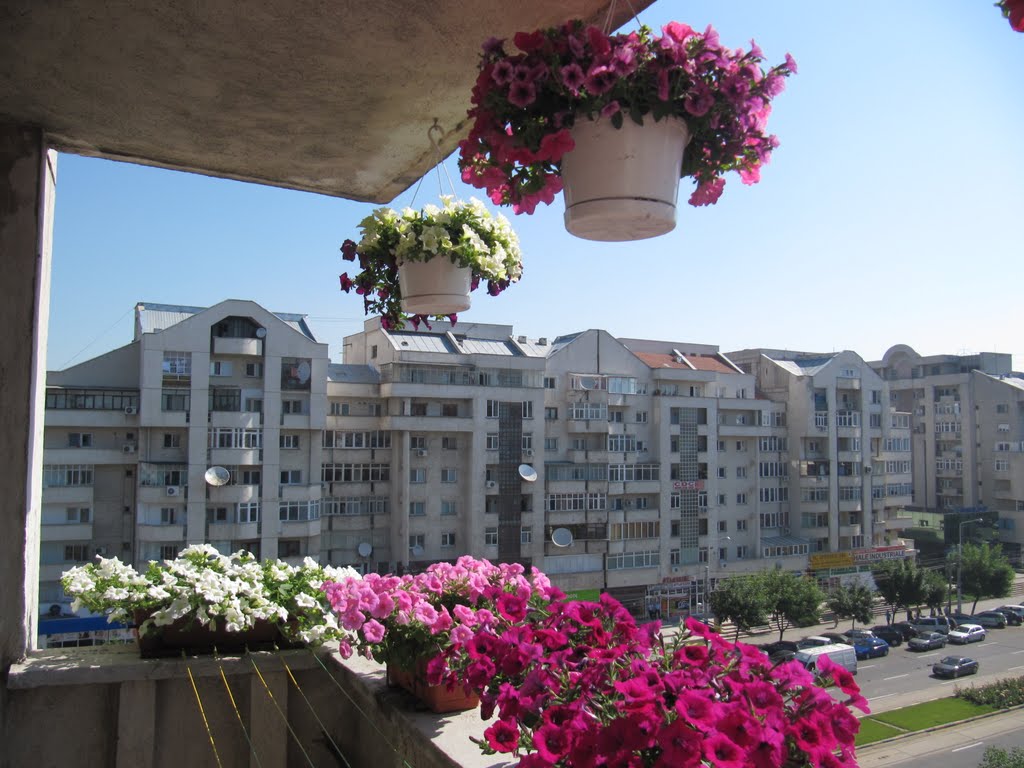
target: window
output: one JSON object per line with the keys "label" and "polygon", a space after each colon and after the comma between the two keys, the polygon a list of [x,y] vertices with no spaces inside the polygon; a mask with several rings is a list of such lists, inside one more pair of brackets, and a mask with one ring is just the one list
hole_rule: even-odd
{"label": "window", "polygon": [[378,354],[378,345],[372,345],[371,348],[371,353],[370,355],[371,359],[376,359]]}
{"label": "window", "polygon": [[543,377],[543,385],[545,389],[556,389],[556,381],[555,377]]}
{"label": "window", "polygon": [[820,445],[819,441],[815,440],[810,440],[807,444],[807,452],[815,454],[820,452]]}
{"label": "window", "polygon": [[177,558],[179,546],[174,544],[167,545],[162,545],[159,547],[158,554],[159,559],[164,560],[173,560]]}
{"label": "window", "polygon": [[419,435],[410,436],[410,447],[414,450],[424,450],[427,448],[426,437]]}
{"label": "window", "polygon": [[85,544],[64,545],[64,562],[85,562],[89,560],[89,545]]}
{"label": "window", "polygon": [[552,437],[545,437],[544,442],[544,451],[558,451],[558,438]]}
{"label": "window", "polygon": [[658,538],[660,535],[660,521],[647,521],[645,522],[611,523],[609,539],[614,540],[645,539]]}
{"label": "window", "polygon": [[441,473],[441,483],[457,483],[457,469],[453,468],[442,468]]}
{"label": "window", "polygon": [[743,532],[748,530],[748,521],[745,519],[740,519],[736,521],[736,532]]}
{"label": "window", "polygon": [[534,405],[532,401],[523,401],[522,406],[522,419],[531,419],[534,417],[533,406]]}
{"label": "window", "polygon": [[457,502],[454,500],[441,500],[441,516],[453,516],[457,515]]}
{"label": "window", "polygon": [[606,554],[607,570],[632,569],[657,567],[660,563],[660,552],[656,550],[652,551],[628,553]]}
{"label": "window", "polygon": [[455,546],[456,538],[455,532],[442,532],[441,537],[441,548],[450,548]]}
{"label": "window", "polygon": [[725,440],[717,440],[717,448],[719,452],[725,452],[727,449],[727,444]]}
{"label": "window", "polygon": [[260,516],[260,506],[259,502],[244,502],[238,504],[237,520],[240,524],[253,523],[259,522]]}
{"label": "window", "polygon": [[261,482],[261,470],[242,470],[237,476],[237,482],[241,485],[259,485]]}
{"label": "window", "polygon": [[303,413],[303,400],[287,399],[282,399],[282,414],[290,414],[297,415]]}
{"label": "window", "polygon": [[246,363],[245,368],[245,376],[252,378],[262,378],[264,369],[263,367],[263,363]]}
{"label": "window", "polygon": [[486,450],[491,451],[498,451],[498,433],[487,433],[485,437],[485,442]]}
{"label": "window", "polygon": [[43,469],[43,487],[89,486],[93,485],[93,473],[94,469],[92,465],[46,465]]}
{"label": "window", "polygon": [[91,518],[91,510],[87,507],[70,507],[66,509],[66,522],[71,524],[84,523],[88,523]]}
{"label": "window", "polygon": [[499,409],[500,401],[488,399],[486,403],[485,417],[489,419],[497,419],[499,416]]}
{"label": "window", "polygon": [[727,476],[727,471],[726,467],[717,467],[717,477],[724,480]]}
{"label": "window", "polygon": [[736,548],[736,559],[745,559],[749,557],[749,547],[746,545],[738,545]]}
{"label": "window", "polygon": [[720,506],[725,506],[727,502],[726,500],[727,498],[726,494],[718,494],[717,499],[717,504]]}
{"label": "window", "polygon": [[998,472],[1004,472],[1009,471],[1010,467],[1010,463],[1006,460],[997,459],[994,463],[994,470]]}
{"label": "window", "polygon": [[609,411],[608,417],[608,421],[612,423],[623,423],[623,412],[620,410],[613,411]]}
{"label": "window", "polygon": [[418,549],[422,551],[425,547],[425,534],[410,534],[408,538],[410,551]]}
{"label": "window", "polygon": [[635,414],[635,419],[636,423],[648,423],[648,411],[637,411]]}
{"label": "window", "polygon": [[485,540],[485,546],[498,546],[498,528],[495,526],[485,528],[484,538]]}
{"label": "window", "polygon": [[533,447],[533,438],[532,433],[524,433],[521,438],[521,450],[525,452],[528,451],[532,451]]}
{"label": "window", "polygon": [[441,417],[458,417],[458,405],[454,403],[443,403],[441,406]]}
{"label": "window", "polygon": [[207,515],[207,522],[212,524],[221,523],[226,523],[229,521],[228,516],[228,507],[208,507],[206,511]]}
{"label": "window", "polygon": [[409,516],[426,516],[425,501],[411,501],[409,504]]}
{"label": "window", "polygon": [[229,361],[211,361],[210,376],[225,377],[231,376],[232,372],[232,363]]}
{"label": "window", "polygon": [[409,475],[409,482],[413,484],[420,484],[426,482],[426,468],[411,468]]}
{"label": "window", "polygon": [[532,543],[532,526],[522,526],[521,529],[520,544],[528,544]]}
{"label": "window", "polygon": [[747,493],[737,493],[736,498],[736,505],[747,505]]}
{"label": "window", "polygon": [[254,413],[263,413],[263,398],[247,398],[245,400],[245,412]]}
{"label": "window", "polygon": [[457,437],[451,436],[442,436],[441,446],[443,450],[458,450],[458,441]]}
{"label": "window", "polygon": [[280,483],[283,485],[294,485],[301,484],[302,480],[302,471],[297,469],[291,470],[282,470],[280,473]]}
{"label": "window", "polygon": [[718,523],[718,531],[721,533],[728,533],[728,522],[724,520],[720,520]]}
{"label": "window", "polygon": [[552,421],[558,419],[558,407],[545,407],[545,420]]}
{"label": "window", "polygon": [[170,433],[163,433],[163,448],[167,449],[174,448],[180,448],[181,444],[181,435]]}
{"label": "window", "polygon": [[300,435],[296,434],[282,434],[280,437],[280,449],[300,449]]}
{"label": "window", "polygon": [[301,541],[296,539],[280,539],[278,542],[278,558],[293,558],[301,556]]}
{"label": "window", "polygon": [[350,404],[336,401],[332,401],[329,406],[330,410],[330,415],[335,416],[346,416],[350,415]]}
{"label": "window", "polygon": [[172,507],[165,507],[160,509],[159,523],[162,525],[174,525],[176,520],[176,509]]}
{"label": "window", "polygon": [[747,466],[737,466],[736,469],[736,478],[747,478]]}
{"label": "window", "polygon": [[428,416],[428,410],[426,402],[417,402],[410,405],[410,415],[418,417],[424,417]]}
{"label": "window", "polygon": [[90,433],[83,433],[73,432],[68,434],[68,443],[69,447],[92,447],[93,443],[93,435]]}

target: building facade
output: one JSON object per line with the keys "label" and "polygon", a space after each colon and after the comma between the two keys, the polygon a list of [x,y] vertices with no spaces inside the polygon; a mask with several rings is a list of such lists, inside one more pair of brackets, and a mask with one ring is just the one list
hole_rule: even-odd
{"label": "building facade", "polygon": [[[343,363],[332,363],[300,315],[272,313],[249,301],[227,301],[210,308],[139,304],[134,341],[105,355],[48,376],[44,461],[41,602],[43,609],[62,600],[58,579],[63,569],[101,554],[136,563],[171,557],[185,545],[207,541],[226,552],[244,548],[266,557],[317,559],[366,571],[404,572],[465,554],[538,566],[566,591],[589,598],[607,590],[635,609],[654,596],[669,612],[695,607],[720,577],[772,568],[840,576],[814,559],[844,553],[861,568],[874,557],[906,556],[899,510],[911,501],[910,414],[891,407],[888,383],[852,352],[796,360],[766,349],[723,354],[713,345],[619,338],[597,329],[546,340],[514,335],[512,326],[463,323],[387,332],[375,318],[344,340]],[[227,483],[210,470],[225,468]]]}

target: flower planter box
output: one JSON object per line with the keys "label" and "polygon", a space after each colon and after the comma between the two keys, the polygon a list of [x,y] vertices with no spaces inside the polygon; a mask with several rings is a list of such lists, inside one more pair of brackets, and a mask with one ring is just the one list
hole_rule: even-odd
{"label": "flower planter box", "polygon": [[[274,650],[291,645],[281,636],[276,624],[263,620],[258,620],[252,628],[241,632],[228,632],[219,621],[217,628],[212,630],[207,626],[189,618],[181,619],[143,635],[136,630],[136,636],[140,654],[144,658],[179,657],[183,655],[207,655],[215,653],[237,653]],[[136,628],[149,617],[148,613],[138,611],[135,615]]]}
{"label": "flower planter box", "polygon": [[479,698],[474,694],[466,694],[459,686],[449,691],[445,685],[428,685],[425,681],[425,662],[419,662],[415,670],[407,670],[391,664],[386,666],[386,679],[389,686],[401,688],[413,694],[433,712],[441,714],[475,709],[479,703]]}

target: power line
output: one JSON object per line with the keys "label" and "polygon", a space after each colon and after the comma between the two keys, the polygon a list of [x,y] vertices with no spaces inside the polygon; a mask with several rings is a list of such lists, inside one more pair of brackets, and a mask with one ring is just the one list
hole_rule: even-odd
{"label": "power line", "polygon": [[125,312],[109,327],[104,331],[95,337],[84,347],[63,364],[62,369],[67,367],[100,339],[112,330],[129,314],[135,310],[133,306]]}

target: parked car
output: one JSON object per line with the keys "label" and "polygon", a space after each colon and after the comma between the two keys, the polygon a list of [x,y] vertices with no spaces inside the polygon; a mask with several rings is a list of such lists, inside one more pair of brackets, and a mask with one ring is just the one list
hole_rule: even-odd
{"label": "parked car", "polygon": [[827,655],[832,662],[853,674],[857,674],[857,655],[854,648],[847,644],[834,644],[803,649],[797,652],[795,660],[812,672],[817,672],[817,664],[821,657]]}
{"label": "parked car", "polygon": [[1002,629],[1007,627],[1007,621],[1006,616],[997,611],[984,611],[972,616],[973,623],[978,624],[984,627]]}
{"label": "parked car", "polygon": [[926,632],[908,640],[908,649],[916,651],[921,650],[929,650],[946,647],[948,640],[948,636],[939,632]]}
{"label": "parked car", "polygon": [[965,644],[972,642],[979,642],[985,639],[987,633],[983,627],[977,624],[962,624],[956,629],[948,633],[948,639],[950,643]]}
{"label": "parked car", "polygon": [[1008,609],[1008,608],[1001,607],[992,610],[1002,614],[1005,618],[1008,626],[1020,626],[1024,621],[1020,615]]}
{"label": "parked car", "polygon": [[842,633],[848,638],[847,642],[852,643],[853,639],[861,638],[874,637],[872,630],[861,628],[855,628]]}
{"label": "parked car", "polygon": [[773,663],[778,663],[790,660],[794,658],[798,650],[797,643],[793,641],[782,640],[759,646],[768,656]]}
{"label": "parked car", "polygon": [[832,640],[823,636],[809,636],[797,641],[797,645],[798,649],[802,650],[806,648],[823,646],[833,644]]}
{"label": "parked car", "polygon": [[1024,605],[1014,604],[1009,605],[1005,605],[998,608],[996,610],[1002,611],[1006,610],[1014,613],[1024,621]]}
{"label": "parked car", "polygon": [[933,665],[932,670],[933,674],[940,677],[947,677],[956,678],[968,674],[974,674],[978,672],[979,666],[977,661],[970,658],[958,656],[948,656]]}
{"label": "parked car", "polygon": [[901,632],[904,641],[908,641],[919,634],[917,630],[913,627],[911,623],[906,621],[901,621],[899,622],[893,622],[889,626]]}
{"label": "parked car", "polygon": [[853,644],[857,658],[864,659],[887,656],[889,652],[889,645],[883,639],[872,636],[867,637],[861,637],[854,639]]}
{"label": "parked car", "polygon": [[898,647],[905,641],[901,630],[891,625],[878,625],[870,628],[874,635],[884,640],[892,647]]}
{"label": "parked car", "polygon": [[832,643],[841,644],[849,644],[849,639],[845,634],[834,632],[825,632],[819,636],[829,639]]}
{"label": "parked car", "polygon": [[974,623],[971,615],[958,612],[955,612],[949,615],[957,624],[970,623]]}
{"label": "parked car", "polygon": [[911,625],[917,632],[936,631],[948,634],[950,630],[957,628],[957,621],[951,617],[943,616],[938,616],[934,617],[921,617],[911,621]]}

